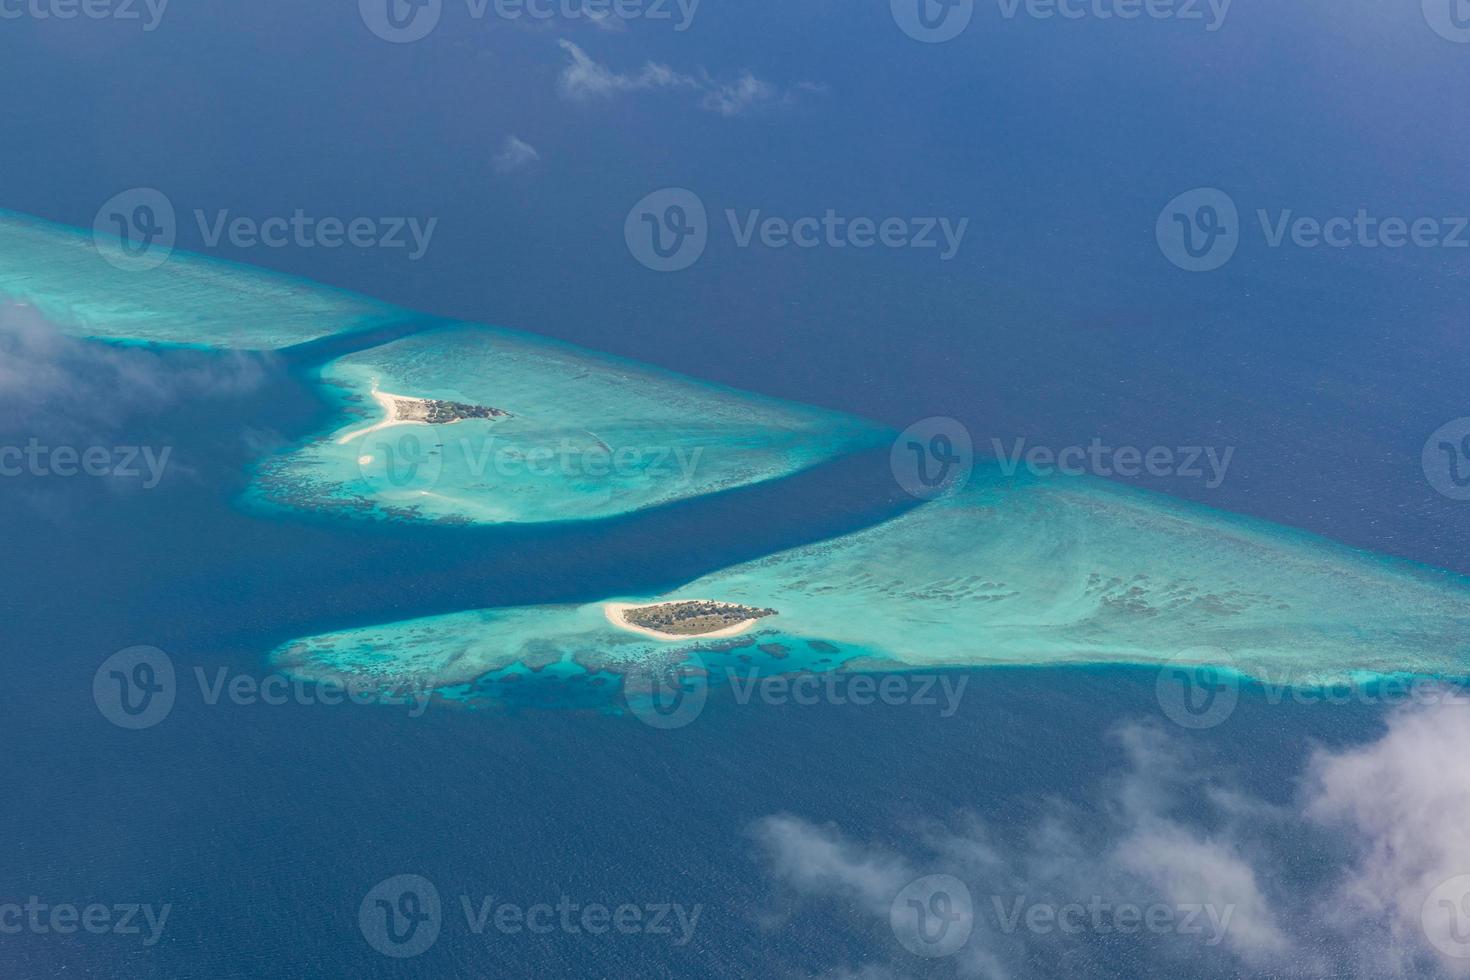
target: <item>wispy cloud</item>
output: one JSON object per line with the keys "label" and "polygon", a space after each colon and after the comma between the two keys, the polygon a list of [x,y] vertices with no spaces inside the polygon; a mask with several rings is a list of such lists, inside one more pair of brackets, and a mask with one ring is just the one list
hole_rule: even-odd
{"label": "wispy cloud", "polygon": [[727,117],[741,115],[759,108],[791,104],[800,93],[824,92],[824,87],[810,82],[803,82],[785,89],[755,76],[746,70],[730,81],[717,79],[702,71],[696,74],[680,72],[667,65],[650,61],[637,71],[625,73],[616,71],[592,58],[576,43],[563,39],[558,42],[569,58],[559,77],[558,87],[563,97],[573,101],[589,101],[608,98],[627,93],[661,90],[686,92],[696,96],[700,107]]}
{"label": "wispy cloud", "polygon": [[[1398,715],[1383,738],[1364,747],[1337,752],[1319,751],[1312,762],[1307,785],[1307,815],[1331,833],[1342,837],[1355,851],[1355,859],[1325,905],[1329,923],[1339,934],[1359,936],[1373,949],[1372,963],[1378,975],[1414,975],[1413,954],[1422,938],[1424,905],[1440,882],[1470,873],[1470,837],[1465,830],[1465,815],[1470,812],[1470,760],[1463,748],[1470,744],[1470,709],[1459,703]],[[1460,959],[1453,974],[1470,976],[1470,961]]]}
{"label": "wispy cloud", "polygon": [[500,152],[493,157],[493,166],[498,173],[507,174],[523,169],[540,159],[540,153],[533,146],[514,135],[508,135]]}
{"label": "wispy cloud", "polygon": [[107,437],[134,415],[157,416],[186,401],[203,397],[230,398],[256,389],[266,380],[269,355],[240,352],[209,354],[181,351],[167,355],[151,349],[115,345],[69,337],[32,307],[19,304],[0,304],[0,435],[19,433],[53,439],[81,440]]}
{"label": "wispy cloud", "polygon": [[[173,451],[178,425],[191,414],[218,410],[219,404],[251,393],[267,383],[275,368],[272,355],[244,352],[166,351],[68,337],[31,305],[0,303],[0,445],[6,469],[0,476],[66,474],[76,475],[79,465],[102,468],[84,471],[99,479],[82,481],[30,479],[6,480],[7,504],[59,525],[68,521],[76,509],[93,507],[92,486],[105,492],[130,493],[155,486],[166,472],[171,478],[199,479],[199,471]],[[190,412],[180,413],[178,408],[189,403]]]}
{"label": "wispy cloud", "polygon": [[[893,827],[902,849],[854,841],[837,828],[784,813],[759,820],[751,828],[772,877],[796,895],[825,902],[829,914],[860,914],[876,929],[879,947],[895,950],[887,969],[903,975],[916,965],[887,933],[891,902],[903,887],[924,874],[948,872],[967,884],[974,897],[976,929],[952,962],[961,976],[990,977],[1107,972],[1118,949],[1104,933],[1087,939],[998,927],[1005,900],[1061,905],[1093,901],[1211,908],[1228,912],[1198,935],[1148,936],[1150,955],[1188,957],[1201,974],[1218,975],[1429,977],[1470,977],[1470,961],[1443,955],[1427,934],[1424,908],[1442,882],[1470,873],[1470,839],[1464,832],[1464,814],[1470,811],[1470,710],[1460,703],[1400,711],[1381,738],[1363,747],[1316,752],[1297,781],[1300,788],[1290,805],[1272,804],[1220,778],[1219,768],[1186,741],[1147,726],[1129,725],[1116,733],[1130,764],[1088,807],[1058,803],[1024,834],[993,840],[998,830],[973,817],[957,828]],[[1302,847],[1321,856],[1309,876],[1299,872]]]}
{"label": "wispy cloud", "polygon": [[855,899],[875,912],[885,914],[893,895],[915,875],[903,860],[892,855],[867,851],[844,838],[835,826],[820,827],[788,814],[779,814],[759,820],[753,829],[775,873],[799,891],[832,894]]}

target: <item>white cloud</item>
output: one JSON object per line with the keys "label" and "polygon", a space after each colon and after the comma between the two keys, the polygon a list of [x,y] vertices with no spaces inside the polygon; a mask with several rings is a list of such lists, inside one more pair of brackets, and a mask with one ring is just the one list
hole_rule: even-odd
{"label": "white cloud", "polygon": [[[1375,970],[1382,975],[1414,975],[1416,958],[1423,940],[1422,910],[1433,889],[1443,881],[1470,873],[1470,753],[1470,707],[1446,701],[1425,709],[1397,714],[1384,737],[1364,747],[1337,752],[1317,751],[1307,781],[1307,814],[1331,833],[1346,835],[1357,857],[1323,909],[1324,920],[1334,931],[1359,936],[1374,953]],[[1455,976],[1470,975],[1470,961],[1441,959],[1441,966]]]}
{"label": "white cloud", "polygon": [[[160,435],[171,431],[180,404],[189,403],[193,414],[214,410],[210,400],[226,400],[253,392],[268,381],[275,355],[249,352],[166,351],[80,339],[65,334],[32,306],[0,302],[0,447],[67,447],[76,452],[133,445],[160,462],[158,472],[148,474],[155,482],[165,465],[171,478],[197,479],[199,473],[178,457]],[[69,519],[69,507],[88,506],[84,498],[63,494],[37,480],[23,480],[9,490],[8,504],[61,524]],[[105,488],[125,493],[147,484],[134,477],[108,473]],[[136,466],[153,466],[146,455]],[[272,452],[280,443],[279,436],[271,441]]]}
{"label": "white cloud", "polygon": [[540,153],[532,146],[514,135],[508,135],[501,150],[493,159],[493,166],[498,173],[507,174],[524,168],[540,159]]}
{"label": "white cloud", "polygon": [[[1129,764],[1087,807],[1057,802],[1027,831],[1001,842],[979,817],[940,832],[896,828],[906,852],[854,842],[833,826],[817,826],[791,814],[765,818],[753,826],[772,876],[800,894],[835,901],[866,918],[893,959],[882,968],[906,973],[916,965],[886,932],[890,901],[910,880],[936,872],[956,875],[972,889],[977,926],[953,964],[961,975],[986,977],[1062,970],[1072,975],[1106,971],[1116,944],[998,927],[1001,906],[1021,895],[1026,903],[1084,903],[1096,895],[1104,902],[1206,907],[1201,933],[1143,937],[1148,957],[1199,965],[1195,972],[1212,975],[1456,977],[1470,976],[1470,960],[1442,956],[1426,935],[1421,913],[1437,884],[1470,872],[1470,752],[1470,707],[1444,704],[1397,713],[1382,737],[1362,747],[1316,751],[1301,775],[1292,805],[1270,804],[1224,779],[1211,758],[1198,756],[1188,740],[1139,725],[1118,730]],[[1301,875],[1301,848],[1321,856],[1313,875]]]}
{"label": "white cloud", "polygon": [[55,440],[100,439],[134,415],[159,415],[184,401],[202,397],[228,398],[254,390],[265,382],[270,355],[241,352],[212,353],[174,352],[166,356],[155,350],[78,339],[67,335],[29,305],[0,302],[0,434],[16,428]]}
{"label": "white cloud", "polygon": [[777,874],[796,890],[807,893],[834,894],[859,900],[876,913],[885,915],[893,896],[916,875],[902,860],[890,855],[867,851],[844,839],[835,828],[821,828],[791,815],[775,815],[759,820],[751,830],[765,849],[771,865]]}
{"label": "white cloud", "polygon": [[[1123,835],[1108,855],[1113,866],[1150,884],[1168,902],[1178,905],[1201,903],[1228,912],[1230,922],[1223,939],[1244,960],[1254,963],[1288,952],[1290,945],[1260,888],[1255,871],[1235,838],[1235,828],[1229,823],[1218,833],[1201,832],[1170,817],[1172,792],[1206,770],[1165,739],[1156,729],[1130,726],[1119,731],[1132,767],[1118,794]],[[1235,793],[1207,798],[1237,802]]]}
{"label": "white cloud", "polygon": [[580,47],[564,38],[558,42],[570,59],[559,77],[558,86],[562,96],[575,102],[609,98],[624,93],[659,90],[685,91],[697,96],[700,107],[725,116],[741,115],[760,107],[791,104],[799,93],[824,92],[823,86],[804,82],[785,90],[746,71],[731,81],[716,80],[703,71],[696,75],[680,72],[667,65],[649,61],[635,73],[620,73],[593,59]]}

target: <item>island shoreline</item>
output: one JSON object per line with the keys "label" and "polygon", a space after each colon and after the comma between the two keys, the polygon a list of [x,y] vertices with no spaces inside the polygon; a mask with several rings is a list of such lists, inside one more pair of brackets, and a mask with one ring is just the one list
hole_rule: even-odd
{"label": "island shoreline", "polygon": [[730,626],[706,633],[681,635],[666,633],[629,622],[626,617],[627,611],[665,604],[669,601],[679,601],[713,602],[716,600],[694,599],[681,599],[652,603],[635,603],[609,602],[603,603],[603,612],[609,623],[618,628],[665,642],[674,642],[721,638],[735,636],[747,631],[758,622],[758,618],[752,618]]}

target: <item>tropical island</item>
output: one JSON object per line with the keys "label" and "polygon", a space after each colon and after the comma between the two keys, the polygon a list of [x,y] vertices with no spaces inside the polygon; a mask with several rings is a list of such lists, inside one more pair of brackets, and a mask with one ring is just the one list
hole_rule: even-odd
{"label": "tropical island", "polygon": [[760,619],[777,614],[777,609],[752,607],[740,604],[703,599],[693,599],[642,605],[609,602],[604,607],[608,620],[616,626],[646,635],[667,639],[690,637],[715,637],[730,636],[742,632]]}
{"label": "tropical island", "polygon": [[370,395],[383,411],[384,417],[373,425],[346,433],[337,439],[338,444],[345,444],[377,431],[399,424],[410,423],[437,425],[448,424],[468,419],[491,419],[511,416],[510,412],[501,409],[448,400],[427,399],[384,392],[374,387]]}
{"label": "tropical island", "polygon": [[396,420],[402,422],[424,422],[430,424],[446,424],[467,419],[486,419],[511,416],[509,412],[498,408],[481,406],[453,401],[415,398],[394,395],[390,396],[394,401],[393,415]]}

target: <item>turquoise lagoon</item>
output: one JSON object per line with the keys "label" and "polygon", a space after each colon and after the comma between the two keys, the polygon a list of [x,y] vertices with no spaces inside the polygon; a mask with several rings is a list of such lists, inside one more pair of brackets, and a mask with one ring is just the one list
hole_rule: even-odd
{"label": "turquoise lagoon", "polygon": [[[273,510],[326,511],[350,516],[480,524],[531,523],[602,518],[786,476],[846,453],[888,443],[889,431],[850,416],[713,385],[634,362],[517,332],[473,324],[452,324],[338,358],[321,367],[320,378],[340,408],[332,429],[260,464],[247,502]],[[387,413],[373,393],[460,402],[501,409],[510,416],[446,424],[404,423],[379,428]]]}
{"label": "turquoise lagoon", "polygon": [[284,644],[272,654],[275,664],[304,676],[358,676],[461,684],[505,671],[556,665],[558,670],[624,671],[636,665],[729,655],[733,648],[767,660],[777,669],[902,669],[1029,664],[1210,664],[1274,683],[1308,687],[1403,673],[1463,677],[1470,646],[1470,582],[1429,568],[1361,553],[1313,536],[1096,480],[1008,478],[991,469],[960,493],[928,503],[875,527],[717,571],[661,595],[608,597],[637,603],[700,597],[776,608],[779,613],[734,638],[666,641],[634,634],[609,624],[601,603],[470,611],[319,635]]}
{"label": "turquoise lagoon", "polygon": [[[789,475],[842,454],[886,442],[886,430],[853,417],[700,382],[648,366],[508,330],[445,321],[312,282],[175,250],[165,258],[129,255],[118,241],[41,219],[0,210],[0,303],[29,305],[64,332],[113,342],[238,349],[279,349],[348,334],[361,350],[317,366],[311,376],[339,409],[331,428],[260,462],[244,502],[268,513],[304,512],[462,523],[532,523],[607,517]],[[363,433],[384,417],[373,391],[474,403],[508,410],[510,417],[434,426],[408,423]],[[395,337],[419,328],[428,332],[387,343],[373,331],[390,325]],[[313,349],[303,367],[324,355]]]}
{"label": "turquoise lagoon", "polygon": [[[663,594],[606,597],[636,603],[707,597],[779,609],[734,639],[657,640],[609,624],[600,603],[473,610],[320,634],[281,645],[271,659],[298,674],[428,678],[444,687],[538,672],[583,677],[689,657],[760,660],[773,669],[961,667],[996,664],[1209,663],[1300,686],[1400,673],[1464,677],[1470,584],[1457,576],[1352,550],[1304,533],[1096,480],[1009,478],[987,468],[964,490],[870,528],[716,571]],[[0,300],[29,305],[67,332],[112,341],[252,349],[281,348],[350,333],[362,349],[305,369],[336,407],[330,428],[257,462],[243,504],[271,515],[335,514],[413,522],[497,524],[599,519],[777,478],[890,440],[888,430],[851,416],[746,393],[510,330],[442,321],[310,282],[176,251],[154,268],[131,267],[119,248],[76,229],[0,211]],[[375,393],[459,401],[504,409],[510,416],[433,426],[410,423],[386,426]],[[386,342],[365,331],[390,324],[428,327]]]}
{"label": "turquoise lagoon", "polygon": [[8,211],[0,211],[0,302],[29,305],[62,330],[85,337],[166,345],[265,350],[287,347],[347,331],[365,330],[397,321],[413,314],[377,300],[247,265],[220,261],[175,249],[160,265],[127,255],[120,243],[94,237],[90,232]]}

